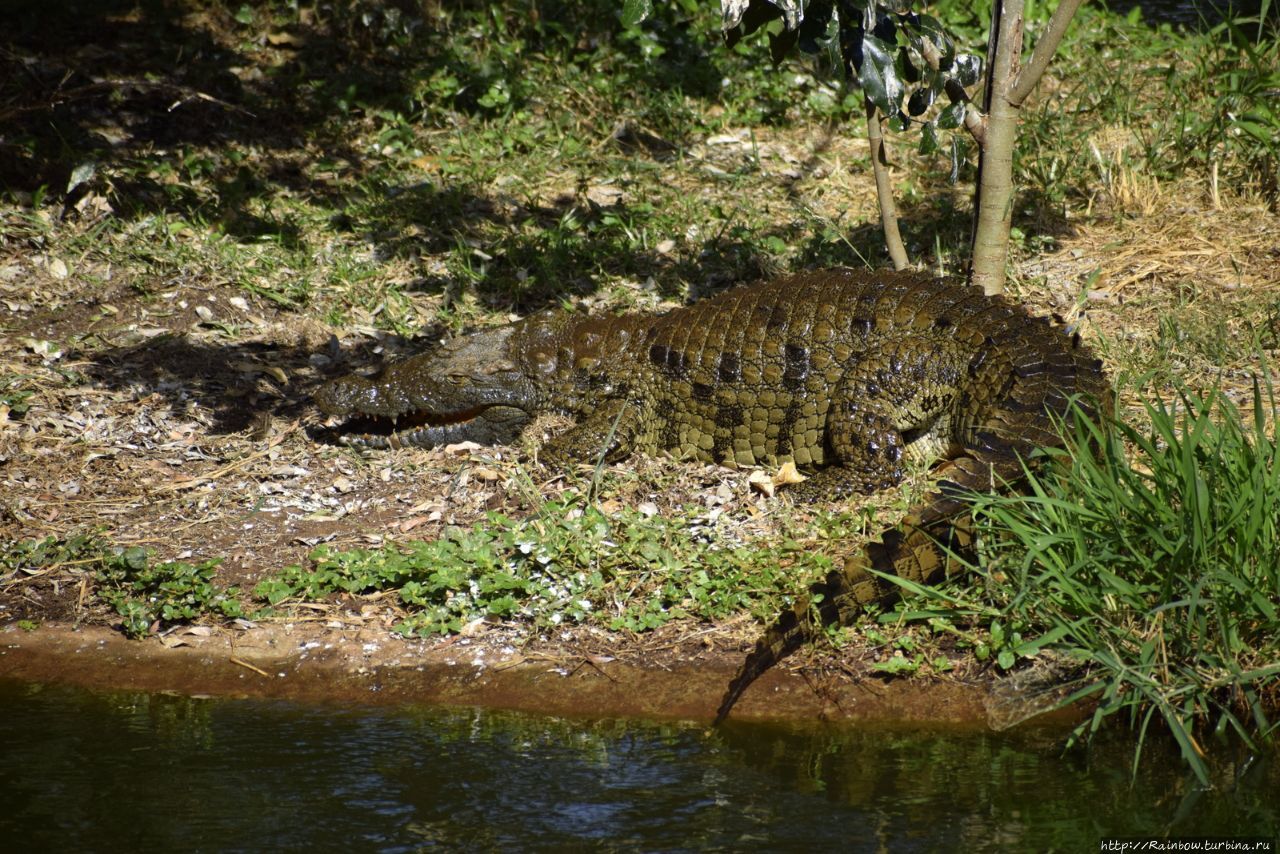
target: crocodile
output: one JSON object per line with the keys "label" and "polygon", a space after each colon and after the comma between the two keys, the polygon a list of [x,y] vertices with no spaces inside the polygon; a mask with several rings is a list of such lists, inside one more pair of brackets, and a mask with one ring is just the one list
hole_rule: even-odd
{"label": "crocodile", "polygon": [[799,274],[735,288],[670,312],[593,316],[556,309],[457,339],[387,367],[378,377],[344,376],[321,386],[314,399],[322,413],[347,420],[337,429],[343,442],[367,447],[432,446],[468,440],[486,444],[511,443],[539,412],[560,412],[576,417],[576,424],[543,447],[539,457],[555,467],[665,450],[732,466],[775,466],[789,461],[810,474],[788,490],[799,501],[841,499],[899,484],[911,466],[936,463],[937,485],[876,542],[835,555],[834,568],[763,634],[730,684],[716,718],[721,722],[749,685],[778,660],[817,638],[824,625],[850,623],[867,604],[892,600],[899,589],[890,576],[928,585],[965,565],[974,541],[965,495],[1018,482],[1035,448],[1062,445],[1058,426],[1075,400],[1093,417],[1109,407],[1109,386],[1099,362],[1077,337],[1007,301],[954,281],[916,273],[834,269]]}

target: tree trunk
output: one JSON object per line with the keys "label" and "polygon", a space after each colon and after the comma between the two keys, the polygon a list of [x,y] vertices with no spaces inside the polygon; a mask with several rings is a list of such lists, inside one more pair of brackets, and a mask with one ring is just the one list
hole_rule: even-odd
{"label": "tree trunk", "polygon": [[1014,198],[1013,159],[1021,102],[1015,103],[1008,96],[1016,84],[1020,65],[1023,35],[1023,0],[996,0],[993,11],[985,110],[987,118],[979,163],[978,192],[970,272],[971,282],[988,294],[1003,293]]}
{"label": "tree trunk", "polygon": [[1023,36],[1023,0],[995,0],[988,54],[988,71],[983,134],[973,133],[979,142],[980,152],[970,273],[971,282],[990,294],[1003,293],[1015,191],[1012,175],[1012,164],[1021,107],[1044,73],[1082,0],[1061,0],[1026,66],[1020,68]]}

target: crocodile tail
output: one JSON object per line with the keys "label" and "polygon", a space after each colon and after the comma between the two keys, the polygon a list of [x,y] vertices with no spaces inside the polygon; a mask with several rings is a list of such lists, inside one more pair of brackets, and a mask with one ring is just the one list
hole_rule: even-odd
{"label": "crocodile tail", "polygon": [[757,642],[727,689],[715,719],[716,726],[725,719],[747,688],[763,673],[794,651],[816,640],[826,626],[851,624],[865,607],[873,603],[886,603],[899,597],[900,587],[886,576],[894,576],[922,584],[932,584],[962,564],[957,558],[968,560],[973,542],[972,528],[968,515],[921,525],[918,517],[906,520],[901,527],[886,531],[881,541],[868,544],[863,553],[848,558],[843,567],[830,571],[824,581],[812,585],[808,594],[792,608],[784,612]]}
{"label": "crocodile tail", "polygon": [[[825,617],[815,621],[813,602],[820,597],[813,595],[828,584],[821,582],[810,587],[810,595],[801,598],[791,609],[784,611],[774,623],[757,642],[755,647],[745,660],[728,687],[717,712],[714,725],[718,725],[724,721],[740,697],[755,680],[775,664],[791,653],[814,640],[821,629]],[[819,607],[827,601],[824,595],[820,600]]]}

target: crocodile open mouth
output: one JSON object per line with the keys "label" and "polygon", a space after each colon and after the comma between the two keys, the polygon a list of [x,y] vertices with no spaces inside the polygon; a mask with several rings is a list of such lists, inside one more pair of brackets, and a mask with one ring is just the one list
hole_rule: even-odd
{"label": "crocodile open mouth", "polygon": [[337,441],[347,445],[382,449],[408,446],[430,447],[468,440],[468,430],[490,407],[476,407],[468,410],[443,414],[424,411],[414,411],[397,416],[359,415],[348,418],[335,425],[329,425]]}
{"label": "crocodile open mouth", "polygon": [[428,448],[469,441],[484,445],[506,444],[514,440],[531,418],[530,413],[519,407],[502,404],[489,404],[443,414],[425,411],[416,411],[393,417],[364,414],[355,415],[335,425],[326,425],[336,441],[346,445],[378,449],[406,447],[410,446]]}

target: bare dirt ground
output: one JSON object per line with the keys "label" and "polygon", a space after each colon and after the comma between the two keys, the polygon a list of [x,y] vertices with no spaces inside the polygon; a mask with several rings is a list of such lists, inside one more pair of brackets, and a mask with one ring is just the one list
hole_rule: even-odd
{"label": "bare dirt ground", "polygon": [[[247,589],[266,576],[305,557],[320,542],[354,549],[398,537],[431,538],[448,524],[474,524],[490,509],[517,515],[566,488],[562,476],[539,483],[535,497],[521,493],[517,449],[403,450],[362,456],[316,439],[317,427],[305,397],[319,377],[309,357],[325,349],[327,333],[312,321],[258,306],[238,307],[235,292],[179,288],[143,299],[127,288],[105,295],[62,292],[55,303],[23,319],[16,341],[93,341],[82,350],[45,354],[29,343],[0,370],[50,378],[21,418],[5,418],[0,435],[0,486],[6,538],[33,539],[93,530],[120,546],[145,546],[160,560],[224,558],[218,582]],[[402,611],[378,595],[309,603],[286,622],[169,629],[145,641],[127,641],[114,629],[120,618],[92,597],[93,579],[69,566],[44,573],[16,573],[0,585],[1,673],[28,678],[57,678],[99,686],[380,701],[393,697],[566,711],[709,717],[757,626],[748,621],[716,627],[686,622],[641,635],[571,627],[549,634],[518,626],[478,625],[467,636],[410,641],[390,631]],[[877,714],[899,718],[904,697],[911,696],[912,719],[951,721],[980,714],[984,680],[972,674],[929,690],[893,688],[872,677],[855,697],[842,696],[878,653],[864,649],[860,655],[830,656],[811,673],[781,675],[757,689],[769,702],[744,703],[740,715],[759,716]],[[605,495],[605,507],[650,500],[661,513],[696,499],[715,505],[736,523],[733,537],[767,536],[787,504],[755,494],[742,474],[702,465],[640,460],[629,465],[626,494]],[[261,330],[228,349],[194,308]],[[654,493],[646,484],[657,476],[670,485],[675,464],[679,488]],[[15,263],[27,277],[40,272],[34,259]],[[18,620],[41,624],[35,632],[15,629]]]}

